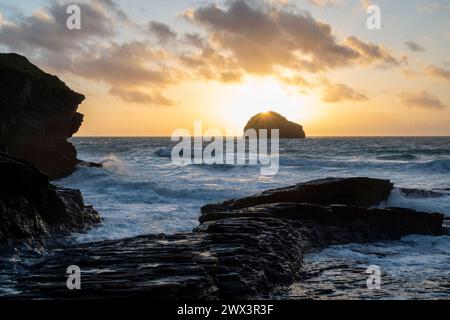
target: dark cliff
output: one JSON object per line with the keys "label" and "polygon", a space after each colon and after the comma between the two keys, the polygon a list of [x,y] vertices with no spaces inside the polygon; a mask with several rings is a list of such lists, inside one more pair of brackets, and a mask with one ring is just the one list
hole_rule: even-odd
{"label": "dark cliff", "polygon": [[101,221],[97,212],[90,206],[86,206],[79,191],[55,186],[49,183],[48,176],[39,170],[30,163],[16,158],[6,153],[0,151],[0,246],[6,244],[22,241],[32,244],[43,244],[46,238],[56,235],[66,235],[72,232],[79,232],[92,227]]}
{"label": "dark cliff", "polygon": [[24,56],[12,54],[0,54],[0,139],[10,154],[26,160],[34,164],[52,179],[60,178],[69,175],[73,172],[78,161],[76,157],[76,151],[74,147],[67,139],[77,132],[83,120],[83,115],[77,112],[78,105],[84,100],[84,96],[73,91],[55,76],[46,73],[28,61]]}

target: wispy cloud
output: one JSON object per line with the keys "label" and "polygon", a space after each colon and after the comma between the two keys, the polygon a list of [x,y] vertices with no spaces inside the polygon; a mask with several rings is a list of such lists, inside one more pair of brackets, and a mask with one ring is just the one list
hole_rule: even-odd
{"label": "wispy cloud", "polygon": [[346,101],[365,101],[370,99],[366,95],[344,84],[338,83],[332,83],[325,79],[322,79],[321,83],[323,87],[323,91],[322,100],[328,103],[336,103]]}
{"label": "wispy cloud", "polygon": [[449,70],[435,66],[436,65],[430,65],[425,69],[425,73],[428,75],[437,79],[445,80],[450,82],[450,70]]}
{"label": "wispy cloud", "polygon": [[413,41],[407,41],[406,43],[405,41],[405,46],[410,50],[414,52],[421,52],[425,51],[425,48],[422,46]]}
{"label": "wispy cloud", "polygon": [[400,94],[400,98],[403,104],[408,107],[416,107],[428,109],[432,109],[441,110],[446,108],[446,105],[440,100],[436,97],[430,93],[426,91],[422,91],[418,92],[403,92]]}
{"label": "wispy cloud", "polygon": [[141,104],[161,106],[174,106],[175,102],[163,96],[160,91],[154,90],[151,94],[136,90],[125,89],[116,87],[112,87],[109,92],[111,94],[119,97],[123,100],[128,102]]}

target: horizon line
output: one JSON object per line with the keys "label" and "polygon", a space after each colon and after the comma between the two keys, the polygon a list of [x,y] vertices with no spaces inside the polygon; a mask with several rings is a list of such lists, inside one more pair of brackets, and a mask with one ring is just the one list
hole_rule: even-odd
{"label": "horizon line", "polygon": [[[314,135],[308,136],[304,139],[313,138],[450,138],[450,135]],[[171,138],[171,135],[75,135],[69,138]],[[222,137],[242,137],[237,135],[231,136],[222,135]],[[189,136],[192,137],[210,137],[208,136]],[[300,140],[305,140],[303,139],[297,139]],[[294,140],[293,138],[289,140]]]}

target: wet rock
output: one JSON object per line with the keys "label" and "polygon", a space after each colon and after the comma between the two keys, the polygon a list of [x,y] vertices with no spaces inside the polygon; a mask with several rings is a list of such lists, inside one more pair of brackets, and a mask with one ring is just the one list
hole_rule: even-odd
{"label": "wet rock", "polygon": [[89,162],[81,160],[78,161],[78,166],[87,167],[99,168],[103,167],[103,165],[99,163]]}
{"label": "wet rock", "polygon": [[85,206],[80,192],[76,190],[60,188],[50,184],[48,176],[26,161],[20,160],[8,154],[0,152],[0,244],[5,244],[17,241],[23,241],[29,243],[41,243],[50,236],[58,234],[67,234],[71,232],[80,231],[91,227],[101,221],[98,213],[91,207]]}
{"label": "wet rock", "polygon": [[0,152],[2,152],[7,153],[8,151],[5,145],[0,141]]}
{"label": "wet rock", "polygon": [[83,120],[83,115],[77,112],[78,105],[84,100],[84,96],[73,91],[55,76],[45,73],[22,56],[11,53],[6,54],[0,54],[0,139],[7,148],[10,154],[31,162],[53,179],[60,178],[71,174],[75,169],[77,163],[75,147],[67,139],[77,132]]}
{"label": "wet rock", "polygon": [[269,111],[271,112],[260,113],[254,116],[249,120],[244,129],[244,132],[250,129],[255,129],[259,135],[259,130],[264,129],[268,130],[267,134],[270,138],[270,129],[279,129],[279,138],[294,139],[304,139],[306,136],[302,126],[296,123],[287,120],[286,118],[275,112]]}
{"label": "wet rock", "polygon": [[[408,234],[442,235],[446,232],[443,226],[444,215],[436,213],[427,213],[401,208],[390,208],[382,209],[369,207],[387,198],[392,187],[390,181],[364,178],[318,180],[287,188],[267,191],[242,202],[235,200],[212,206],[202,212],[199,226],[190,233],[171,235],[151,235],[119,240],[77,245],[59,251],[48,259],[30,268],[25,276],[15,279],[21,298],[48,299],[146,298],[151,299],[255,299],[268,298],[281,287],[286,287],[299,280],[303,273],[303,257],[307,253],[330,245],[390,240],[397,240]],[[82,269],[82,290],[69,291],[66,287],[66,268],[73,263]],[[308,201],[316,203],[302,203]]]}
{"label": "wet rock", "polygon": [[337,204],[341,204],[366,207],[374,206],[387,199],[393,188],[393,184],[389,180],[385,180],[359,177],[353,178],[329,178],[300,183],[294,186],[270,190],[264,192],[256,195],[227,201],[217,204],[212,204],[206,205],[201,208],[201,213],[219,212],[239,209],[262,204],[274,203],[291,202],[324,205]]}
{"label": "wet rock", "polygon": [[[152,235],[120,240],[77,245],[59,251],[52,257],[32,267],[25,276],[16,279],[22,298],[57,299],[135,298],[140,297],[151,299],[241,299],[270,298],[271,293],[280,286],[287,286],[301,278],[304,253],[333,244],[387,240],[394,240],[411,233],[441,235],[443,216],[439,214],[421,213],[405,209],[377,209],[361,208],[342,205],[323,206],[294,203],[275,203],[232,211],[211,213],[204,216],[204,221],[191,233],[171,235]],[[82,270],[82,290],[69,291],[66,287],[66,268],[72,264],[77,264]]]}

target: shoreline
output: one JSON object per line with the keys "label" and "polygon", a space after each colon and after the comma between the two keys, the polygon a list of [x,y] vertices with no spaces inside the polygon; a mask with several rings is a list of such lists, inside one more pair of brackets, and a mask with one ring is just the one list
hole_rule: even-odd
{"label": "shoreline", "polygon": [[[384,240],[397,240],[410,233],[445,234],[442,224],[443,216],[427,213],[416,213],[412,210],[400,209],[371,209],[346,205],[330,206],[286,202],[282,203],[268,203],[227,211],[222,204],[218,212],[210,206],[206,206],[198,227],[191,233],[168,235],[145,235],[117,240],[110,240],[69,246],[31,268],[31,274],[17,278],[18,287],[25,292],[15,298],[40,299],[88,299],[135,296],[157,299],[228,299],[253,299],[268,298],[276,288],[289,286],[300,279],[305,254],[332,244],[361,242],[366,243]],[[330,194],[324,194],[324,188],[341,194],[340,180],[354,189],[367,204],[385,196],[374,196],[373,191],[363,191],[351,179],[311,182],[320,186],[314,193],[324,202]],[[66,279],[65,268],[72,261],[77,261],[86,272],[83,276],[84,290],[75,292],[64,289]],[[289,198],[289,188],[278,191]],[[372,179],[366,179],[363,183],[379,183]],[[347,192],[347,201],[353,201],[352,194]]]}

